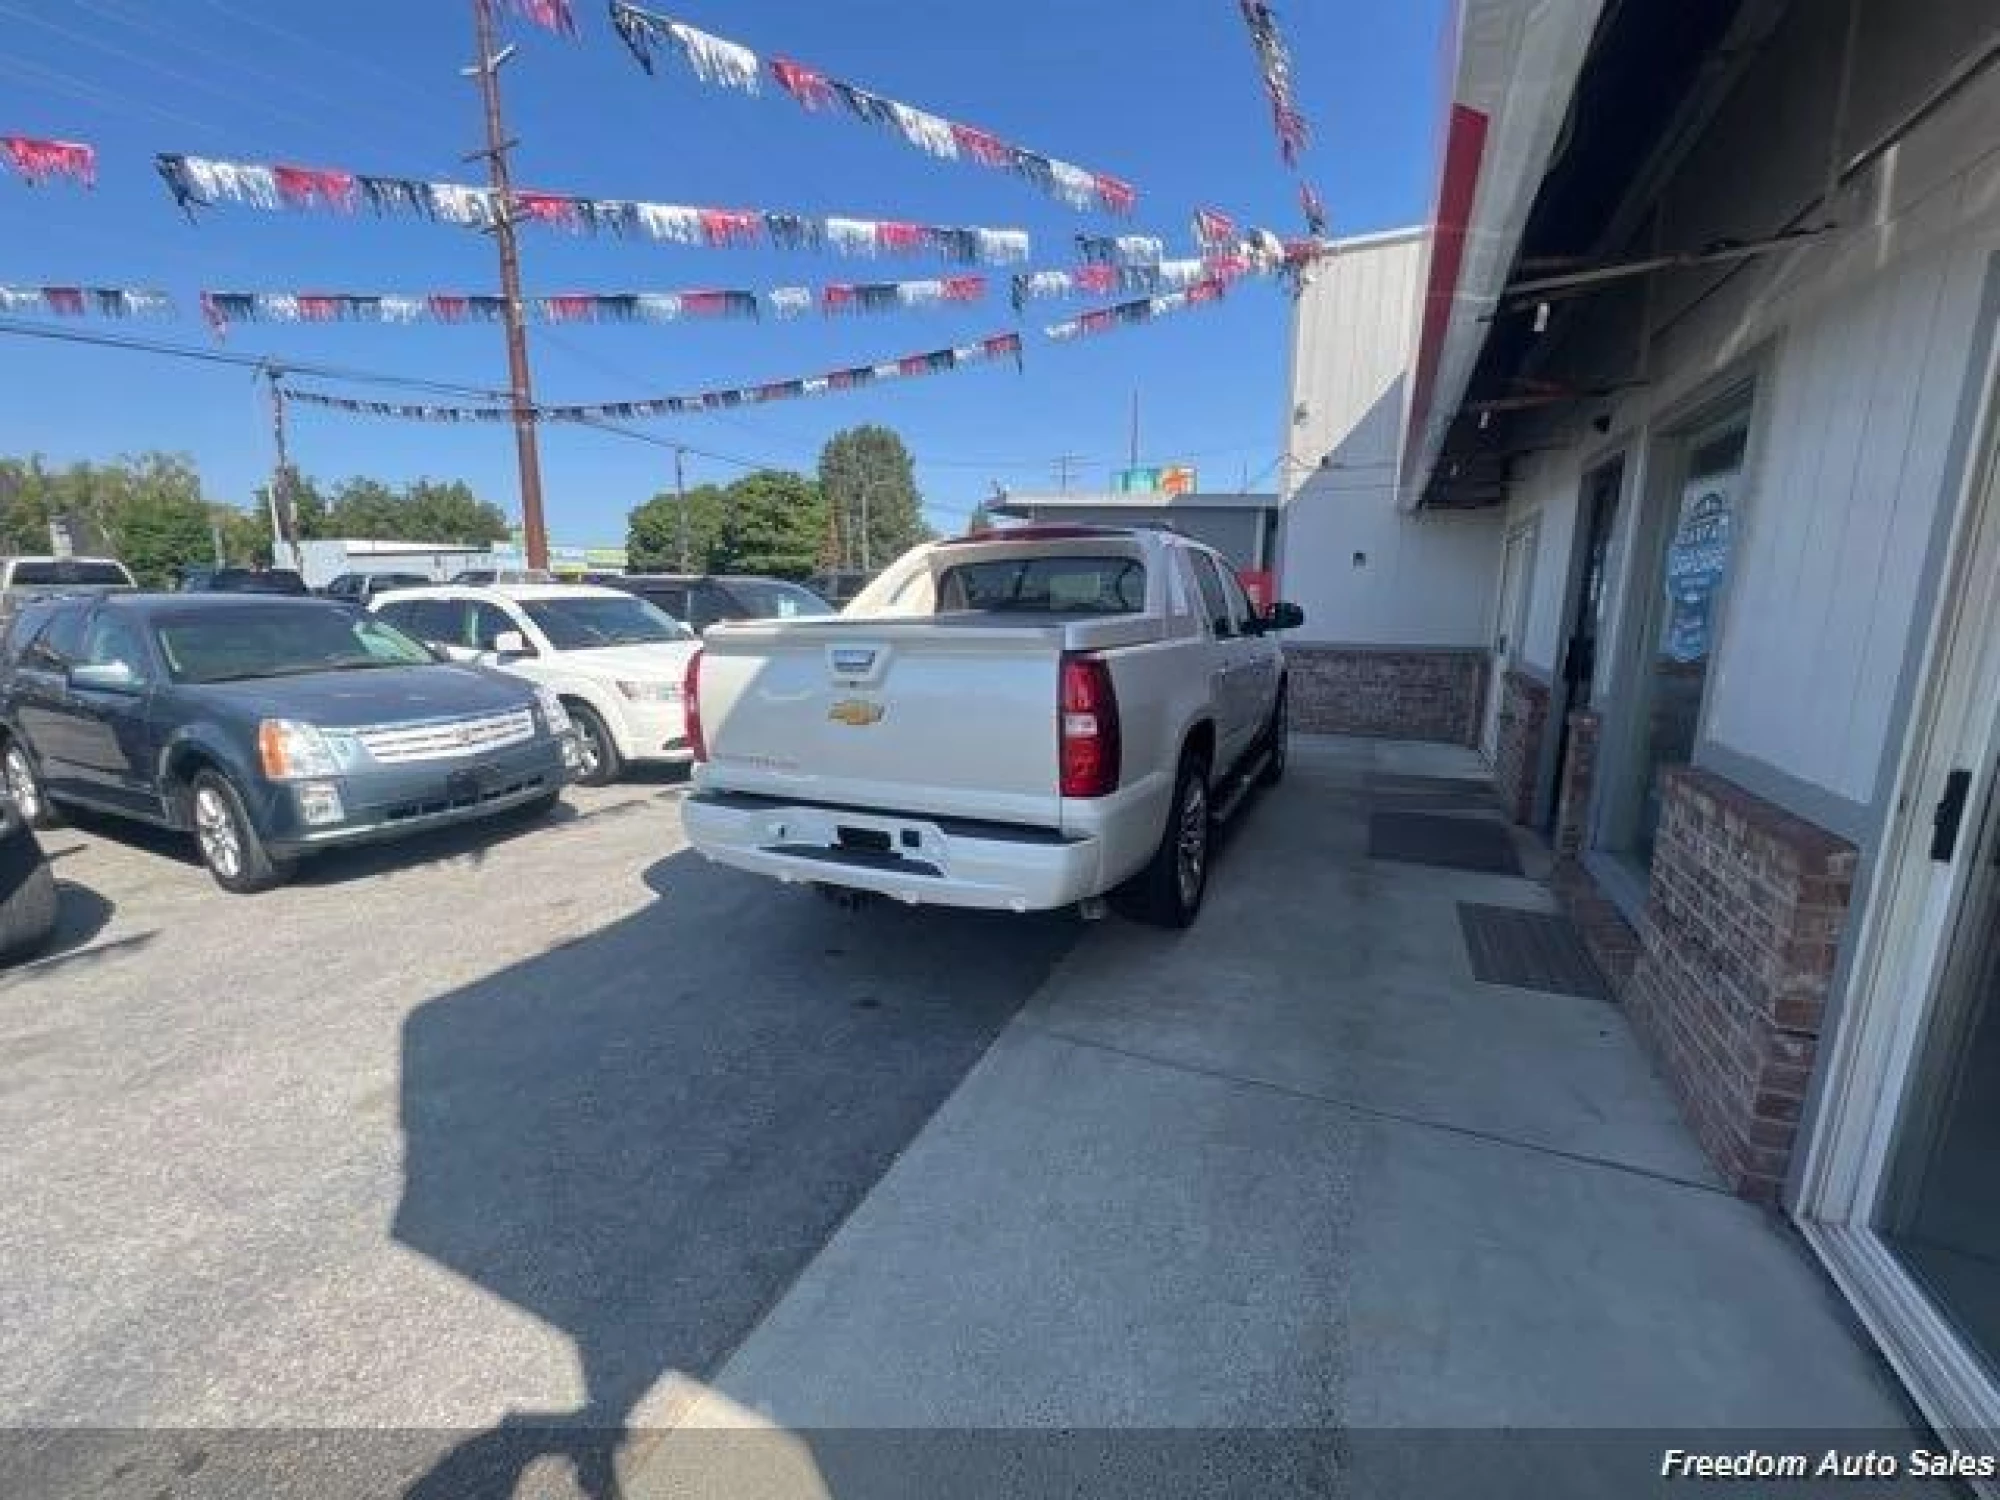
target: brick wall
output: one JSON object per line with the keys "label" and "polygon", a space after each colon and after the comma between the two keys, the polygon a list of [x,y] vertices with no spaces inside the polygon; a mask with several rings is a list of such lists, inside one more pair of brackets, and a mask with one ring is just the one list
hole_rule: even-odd
{"label": "brick wall", "polygon": [[1509,670],[1502,679],[1494,774],[1495,789],[1504,810],[1517,824],[1533,823],[1545,730],[1550,706],[1550,689],[1542,681],[1518,670]]}
{"label": "brick wall", "polygon": [[1290,681],[1292,723],[1300,730],[1477,744],[1487,657],[1483,650],[1286,645],[1285,651]]}
{"label": "brick wall", "polygon": [[1676,768],[1662,773],[1662,805],[1640,961],[1624,998],[1628,1010],[1677,1092],[1695,1133],[1734,1191],[1753,1200],[1775,1200],[1787,1173],[1852,891],[1857,855],[1853,846],[1702,769]]}

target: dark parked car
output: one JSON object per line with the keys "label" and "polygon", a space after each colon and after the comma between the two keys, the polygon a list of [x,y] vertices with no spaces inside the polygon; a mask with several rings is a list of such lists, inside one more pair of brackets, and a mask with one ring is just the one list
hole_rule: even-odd
{"label": "dark parked car", "polygon": [[843,608],[870,583],[877,573],[858,570],[839,570],[816,574],[804,581],[804,585],[838,609]]}
{"label": "dark parked car", "polygon": [[10,800],[31,825],[46,826],[60,805],[73,804],[191,832],[215,880],[230,891],[257,891],[283,882],[297,858],[326,847],[384,838],[513,810],[552,808],[578,760],[571,723],[555,695],[485,667],[447,662],[377,617],[327,601],[214,595],[131,596],[31,604],[22,611],[0,654],[0,768]]}
{"label": "dark parked car", "polygon": [[769,577],[720,575],[638,574],[608,579],[608,584],[641,597],[698,632],[720,621],[830,615],[837,612],[825,599],[798,584]]}
{"label": "dark parked car", "polygon": [[183,574],[180,590],[191,593],[226,593],[289,596],[309,596],[311,592],[298,572],[287,569],[255,569],[236,567],[215,569],[192,569]]}
{"label": "dark parked car", "polygon": [[383,572],[379,573],[347,573],[339,575],[329,582],[321,593],[326,597],[366,608],[379,594],[397,590],[429,586],[434,581],[426,575],[407,572]]}

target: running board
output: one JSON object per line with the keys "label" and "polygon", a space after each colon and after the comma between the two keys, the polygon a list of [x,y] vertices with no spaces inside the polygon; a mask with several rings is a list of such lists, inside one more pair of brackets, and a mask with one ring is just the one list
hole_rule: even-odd
{"label": "running board", "polygon": [[1240,808],[1271,759],[1272,750],[1266,747],[1241,766],[1214,803],[1212,819],[1219,824],[1228,822]]}

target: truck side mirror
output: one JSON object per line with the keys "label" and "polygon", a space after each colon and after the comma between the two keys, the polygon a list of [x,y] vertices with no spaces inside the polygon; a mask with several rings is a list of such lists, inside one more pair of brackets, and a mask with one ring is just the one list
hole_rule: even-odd
{"label": "truck side mirror", "polygon": [[501,660],[531,656],[536,654],[526,640],[525,636],[520,631],[504,631],[496,634],[493,647],[494,655]]}
{"label": "truck side mirror", "polygon": [[1281,631],[1298,629],[1303,626],[1305,618],[1302,608],[1294,603],[1278,602],[1269,606],[1263,618],[1264,628],[1269,631]]}

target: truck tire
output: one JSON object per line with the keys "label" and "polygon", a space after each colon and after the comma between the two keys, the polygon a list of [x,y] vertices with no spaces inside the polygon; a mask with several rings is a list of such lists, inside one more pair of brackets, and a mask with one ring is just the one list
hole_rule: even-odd
{"label": "truck tire", "polygon": [[1287,767],[1289,725],[1288,686],[1282,681],[1270,722],[1265,732],[1267,758],[1258,778],[1259,786],[1273,787],[1282,781]]}
{"label": "truck tire", "polygon": [[1138,920],[1170,929],[1186,929],[1196,920],[1205,893],[1213,828],[1208,762],[1198,751],[1183,752],[1166,823],[1158,848],[1146,867],[1113,896],[1120,911]]}
{"label": "truck tire", "polygon": [[273,857],[266,849],[234,786],[222,774],[206,769],[195,777],[189,796],[195,837],[201,857],[218,885],[234,894],[254,894],[272,889],[289,879],[296,865],[291,861]]}

